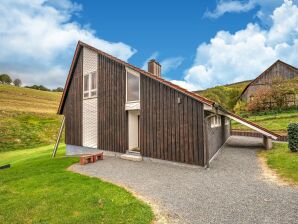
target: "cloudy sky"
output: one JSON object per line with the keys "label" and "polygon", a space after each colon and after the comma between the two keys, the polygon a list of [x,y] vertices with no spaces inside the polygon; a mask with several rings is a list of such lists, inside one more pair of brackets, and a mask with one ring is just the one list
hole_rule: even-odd
{"label": "cloudy sky", "polygon": [[64,85],[68,71],[77,41],[81,40],[113,55],[145,69],[147,61],[152,58],[157,59],[162,65],[163,77],[190,90],[202,89],[217,85],[252,79],[278,59],[298,67],[298,0],[244,0],[240,1],[222,0],[212,1],[208,0],[178,1],[163,1],[151,0],[149,5],[136,0],[118,1],[114,0],[102,2],[89,0],[11,0],[9,1],[0,1],[0,73],[7,73],[22,79],[24,84],[42,84],[51,88]]}

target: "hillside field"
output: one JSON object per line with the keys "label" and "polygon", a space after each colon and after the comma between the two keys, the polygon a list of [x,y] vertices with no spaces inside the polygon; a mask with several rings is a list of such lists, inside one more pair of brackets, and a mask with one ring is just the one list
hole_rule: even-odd
{"label": "hillside field", "polygon": [[204,90],[196,91],[194,92],[198,94],[214,101],[218,103],[228,110],[233,110],[234,106],[235,106],[240,95],[244,89],[251,81],[249,80],[247,81],[239,82],[237,83],[220,86],[218,86],[206,89]]}
{"label": "hillside field", "polygon": [[52,144],[54,143],[60,126],[62,117],[57,115],[56,114],[61,95],[61,93],[43,91],[7,85],[0,85],[0,152],[1,152],[19,149],[30,148]]}

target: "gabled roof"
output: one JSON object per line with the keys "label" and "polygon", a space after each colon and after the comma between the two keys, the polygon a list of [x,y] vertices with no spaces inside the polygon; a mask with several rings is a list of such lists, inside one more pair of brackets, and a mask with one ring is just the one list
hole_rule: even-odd
{"label": "gabled roof", "polygon": [[182,93],[196,100],[209,106],[213,106],[214,102],[206,98],[194,93],[187,90],[164,79],[156,76],[152,74],[133,65],[119,59],[111,55],[93,47],[87,44],[80,41],[79,41],[76,48],[75,52],[69,72],[67,78],[65,86],[60,103],[58,110],[58,114],[62,114],[62,113],[66,98],[66,96],[70,83],[71,78],[73,74],[73,70],[79,54],[78,54],[82,48],[83,47],[85,47],[98,53],[129,68],[130,68],[146,76],[156,80],[161,83]]}
{"label": "gabled roof", "polygon": [[276,64],[281,63],[294,70],[298,70],[298,68],[295,67],[284,62],[280,60],[278,60],[275,62],[268,68],[264,71],[256,78],[247,85],[242,92],[239,98],[240,99],[241,97],[250,86],[256,82],[261,78],[263,77],[265,73],[275,66]]}
{"label": "gabled roof", "polygon": [[[67,91],[68,91],[73,73],[73,71],[79,55],[79,53],[83,47],[85,47],[98,53],[125,66],[138,72],[157,81],[190,97],[204,104],[213,108],[215,102],[199,95],[195,93],[189,91],[181,87],[163,79],[130,64],[115,57],[97,49],[83,42],[79,41],[77,45],[73,59],[71,65],[67,78],[65,86],[59,106],[58,110],[58,114],[62,114],[66,98]],[[254,123],[244,119],[232,113],[227,111],[222,108],[224,114],[232,119],[237,120],[243,124],[255,130],[260,132],[265,135],[274,139],[277,139],[278,135]]]}

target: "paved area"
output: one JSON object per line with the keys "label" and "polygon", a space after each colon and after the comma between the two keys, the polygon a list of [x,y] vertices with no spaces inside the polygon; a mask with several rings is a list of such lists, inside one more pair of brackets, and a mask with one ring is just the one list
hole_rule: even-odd
{"label": "paved area", "polygon": [[262,178],[262,170],[257,159],[256,154],[260,141],[254,138],[238,137],[233,136],[212,162],[209,170],[199,167],[175,165],[177,164],[153,161],[131,162],[112,157],[107,157],[102,161],[84,166],[76,165],[72,168],[79,172],[105,179],[128,187],[160,205],[163,210],[167,211],[174,222],[185,223],[258,223],[262,224],[271,223],[298,223],[298,189],[290,186],[280,186]]}

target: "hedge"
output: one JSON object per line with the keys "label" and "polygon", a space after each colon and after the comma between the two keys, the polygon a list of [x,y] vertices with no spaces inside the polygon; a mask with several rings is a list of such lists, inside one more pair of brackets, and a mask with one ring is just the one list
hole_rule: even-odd
{"label": "hedge", "polygon": [[298,150],[298,123],[290,123],[288,126],[288,137],[289,145],[288,143],[289,149],[293,152],[297,152]]}

